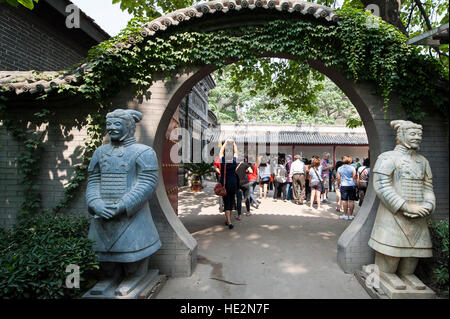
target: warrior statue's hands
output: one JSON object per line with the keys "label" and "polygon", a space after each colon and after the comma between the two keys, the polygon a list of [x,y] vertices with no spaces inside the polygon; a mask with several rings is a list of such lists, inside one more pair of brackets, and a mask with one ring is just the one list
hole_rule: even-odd
{"label": "warrior statue's hands", "polygon": [[428,215],[429,214],[429,210],[425,207],[424,206],[412,203],[405,203],[402,207],[403,215],[412,218],[424,217]]}
{"label": "warrior statue's hands", "polygon": [[427,202],[421,202],[423,203],[419,204],[427,210],[427,214],[425,215],[430,215],[432,213],[433,209],[433,205]]}
{"label": "warrior statue's hands", "polygon": [[97,200],[92,204],[92,208],[96,215],[105,219],[109,219],[113,217],[114,215],[114,211],[109,207],[107,207],[105,203],[101,200]]}
{"label": "warrior statue's hands", "polygon": [[126,210],[126,208],[123,202],[121,201],[118,202],[120,203],[113,205],[107,207],[114,212],[112,217],[115,217],[125,212]]}

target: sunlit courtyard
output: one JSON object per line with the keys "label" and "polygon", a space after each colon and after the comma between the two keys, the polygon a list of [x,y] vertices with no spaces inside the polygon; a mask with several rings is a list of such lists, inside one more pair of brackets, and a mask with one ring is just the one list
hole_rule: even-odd
{"label": "sunlit courtyard", "polygon": [[157,297],[160,298],[369,298],[354,276],[343,272],[336,263],[337,249],[337,242],[340,235],[351,222],[338,219],[339,214],[335,209],[335,193],[330,193],[328,204],[323,204],[322,210],[311,209],[306,205],[296,205],[290,201],[284,202],[279,199],[275,203],[272,198],[273,192],[269,191],[267,199],[263,199],[259,209],[252,208],[250,216],[246,216],[244,206],[241,222],[234,218],[238,215],[233,211],[234,229],[230,230],[226,227],[224,214],[219,212],[218,198],[213,192],[213,183],[206,182],[202,192],[196,193],[186,190],[179,193],[179,216],[184,225],[198,242],[198,263],[191,278],[170,278]]}

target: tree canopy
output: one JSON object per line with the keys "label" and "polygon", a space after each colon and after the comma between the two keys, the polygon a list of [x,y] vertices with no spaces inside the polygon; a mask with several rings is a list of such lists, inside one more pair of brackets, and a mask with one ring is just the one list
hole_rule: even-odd
{"label": "tree canopy", "polygon": [[[304,91],[297,87],[290,87],[280,91],[278,88],[290,83],[289,77],[284,74],[280,74],[275,70],[264,70],[257,68],[261,72],[266,72],[265,76],[272,77],[274,86],[268,88],[264,87],[265,81],[260,81],[264,76],[251,77],[245,76],[245,69],[235,74],[236,69],[232,66],[227,66],[213,73],[218,86],[209,93],[210,108],[217,114],[220,123],[238,122],[243,123],[279,123],[294,124],[301,123],[346,124],[352,127],[360,125],[361,121],[356,110],[344,93],[330,80],[317,72],[298,74],[292,74],[296,77],[301,78],[306,74],[304,81],[312,81],[312,91]],[[283,60],[279,59],[262,65],[282,68],[281,64],[291,63],[295,64],[295,61]],[[295,95],[298,99],[298,105],[285,97],[290,94]],[[241,85],[235,89],[233,85],[235,76],[239,77]],[[250,71],[253,65],[249,64]],[[258,59],[257,63],[264,59]],[[294,70],[303,69],[299,67]],[[302,107],[298,107],[301,103]]]}
{"label": "tree canopy", "polygon": [[155,18],[160,16],[163,14],[169,13],[182,8],[188,7],[199,1],[191,0],[112,0],[113,4],[119,3],[122,10],[127,12],[137,17]]}

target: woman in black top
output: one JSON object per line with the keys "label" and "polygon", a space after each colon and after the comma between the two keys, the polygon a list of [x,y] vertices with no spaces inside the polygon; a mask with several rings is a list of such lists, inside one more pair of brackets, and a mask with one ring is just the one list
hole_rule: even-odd
{"label": "woman in black top", "polygon": [[238,215],[236,218],[237,220],[241,220],[242,206],[242,200],[244,200],[246,207],[246,215],[249,216],[250,214],[250,198],[249,194],[250,192],[250,188],[249,181],[247,175],[249,173],[251,174],[253,171],[250,164],[248,163],[248,159],[244,156],[244,161],[240,162],[237,166],[236,171],[238,178],[238,186],[236,194],[237,198],[237,206],[236,208]]}
{"label": "woman in black top", "polygon": [[225,187],[227,194],[226,196],[223,196],[224,207],[226,218],[226,225],[231,229],[234,227],[231,222],[231,214],[236,193],[238,186],[239,180],[237,176],[235,171],[237,166],[238,151],[236,143],[232,140],[227,140],[221,147],[219,155],[221,163],[221,168],[220,183]]}

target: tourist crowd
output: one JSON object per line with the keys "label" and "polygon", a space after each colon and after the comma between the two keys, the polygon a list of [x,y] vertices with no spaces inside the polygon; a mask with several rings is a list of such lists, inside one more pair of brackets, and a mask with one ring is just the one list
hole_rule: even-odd
{"label": "tourist crowd", "polygon": [[[275,159],[260,155],[254,163],[249,163],[247,156],[238,162],[239,155],[236,143],[232,140],[227,140],[222,145],[219,155],[214,164],[218,183],[226,190],[226,195],[219,197],[220,210],[225,212],[227,226],[232,230],[231,214],[233,210],[237,211],[236,219],[241,220],[242,210],[242,203],[245,203],[247,216],[251,216],[251,206],[258,210],[262,199],[267,199],[268,191],[273,189],[273,200],[291,201],[299,206],[308,203],[310,208],[315,209],[314,205],[321,211],[321,203],[329,203],[328,192],[336,192],[336,211],[341,212],[340,219],[347,220],[354,220],[354,214],[355,200],[361,207],[367,189],[370,173],[370,162],[368,157],[361,163],[359,158],[354,159],[349,156],[345,156],[334,164],[330,159],[330,153],[324,153],[322,157],[314,156],[310,159],[304,159],[299,155],[295,155],[294,160],[289,154],[284,158]],[[258,185],[259,196],[257,198],[255,190]]]}

